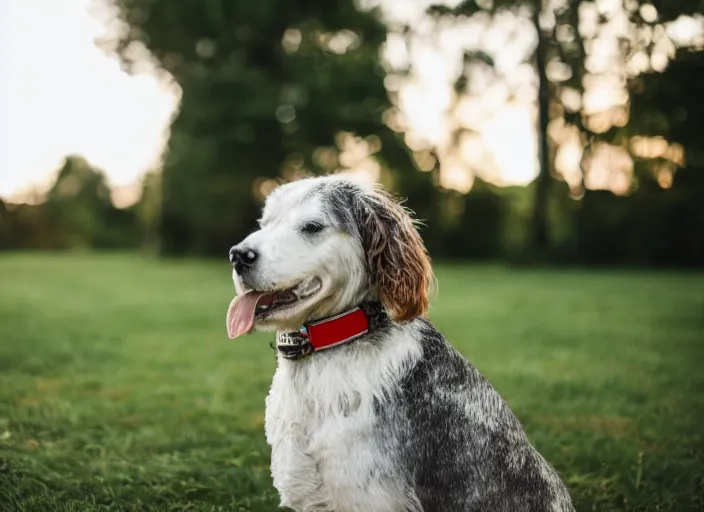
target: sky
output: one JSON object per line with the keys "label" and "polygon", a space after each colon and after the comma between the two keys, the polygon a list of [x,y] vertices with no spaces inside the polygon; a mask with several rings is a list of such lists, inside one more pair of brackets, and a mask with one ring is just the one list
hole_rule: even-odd
{"label": "sky", "polygon": [[108,57],[94,45],[94,38],[101,35],[103,26],[86,11],[91,0],[3,0],[0,4],[0,17],[3,21],[0,69],[3,84],[0,118],[3,122],[0,151],[0,196],[8,197],[32,185],[47,183],[67,153],[81,153],[90,162],[106,171],[111,185],[119,187],[135,183],[142,173],[157,164],[164,145],[164,134],[177,103],[175,96],[160,86],[154,78],[148,75],[130,76],[121,71],[116,60]]}

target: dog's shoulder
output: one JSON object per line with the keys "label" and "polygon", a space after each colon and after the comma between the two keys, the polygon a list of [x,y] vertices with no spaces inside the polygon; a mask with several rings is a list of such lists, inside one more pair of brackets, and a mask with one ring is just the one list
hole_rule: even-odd
{"label": "dog's shoulder", "polygon": [[492,423],[500,419],[506,422],[506,427],[521,428],[501,397],[482,374],[426,319],[418,319],[415,326],[416,335],[422,354],[413,370],[409,372],[402,384],[405,397],[411,399],[408,405],[422,405],[413,399],[421,392],[431,395],[427,397],[438,403],[472,400],[478,402],[471,404],[479,409],[473,412],[481,412],[485,415],[474,418],[478,423]]}

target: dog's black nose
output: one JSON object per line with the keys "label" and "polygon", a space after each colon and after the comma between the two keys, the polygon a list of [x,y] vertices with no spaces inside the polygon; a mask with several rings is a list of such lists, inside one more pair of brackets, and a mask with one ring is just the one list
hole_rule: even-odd
{"label": "dog's black nose", "polygon": [[229,256],[230,261],[238,273],[244,269],[252,266],[256,261],[258,257],[258,253],[250,248],[237,246],[234,246],[230,249]]}

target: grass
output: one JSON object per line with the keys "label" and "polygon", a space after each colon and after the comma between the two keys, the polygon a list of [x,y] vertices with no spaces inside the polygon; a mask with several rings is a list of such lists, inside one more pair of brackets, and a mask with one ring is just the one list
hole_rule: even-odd
{"label": "grass", "polygon": [[[225,337],[224,313],[233,292],[227,262],[154,261],[128,255],[64,255],[44,253],[0,256],[0,511],[157,510],[274,511],[278,502],[268,471],[269,452],[263,436],[263,403],[275,363],[266,335],[231,341]],[[691,511],[704,509],[704,274],[511,270],[490,267],[444,266],[437,269],[441,289],[430,317],[448,337],[494,384],[526,427],[529,438],[567,481],[578,511]]]}

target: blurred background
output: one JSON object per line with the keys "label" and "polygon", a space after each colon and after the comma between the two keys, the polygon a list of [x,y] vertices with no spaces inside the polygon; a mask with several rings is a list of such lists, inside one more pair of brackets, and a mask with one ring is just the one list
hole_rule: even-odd
{"label": "blurred background", "polygon": [[529,262],[679,266],[704,265],[704,3],[692,0],[474,0],[437,3],[426,0],[263,0],[253,3],[212,0],[10,0],[3,2],[4,129],[0,183],[0,249],[140,248],[166,255],[222,255],[252,229],[264,196],[278,183],[314,174],[345,172],[367,181],[378,181],[403,198],[429,228],[422,232],[432,256],[443,259],[484,259]]}
{"label": "blurred background", "polygon": [[275,366],[270,334],[258,333],[233,343],[226,340],[225,311],[234,293],[227,250],[255,228],[264,198],[277,184],[307,176],[341,172],[366,182],[380,182],[415,210],[441,287],[429,310],[431,320],[509,402],[530,440],[568,483],[577,511],[700,512],[704,509],[704,45],[704,0],[131,0],[0,0],[0,511],[217,511],[272,512],[279,503],[269,472],[270,453],[264,437],[264,402]]}

